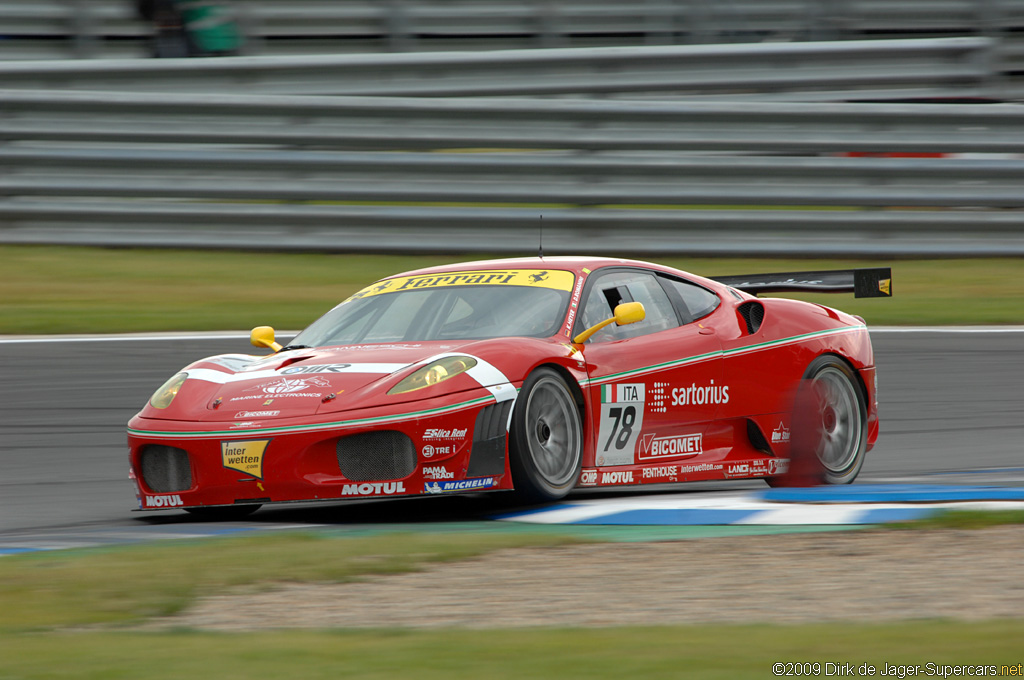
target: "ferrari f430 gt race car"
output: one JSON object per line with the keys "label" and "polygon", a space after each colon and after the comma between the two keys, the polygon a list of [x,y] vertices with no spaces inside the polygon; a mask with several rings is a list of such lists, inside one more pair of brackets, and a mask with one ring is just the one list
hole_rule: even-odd
{"label": "ferrari f430 gt race car", "polygon": [[830,290],[885,297],[892,292],[888,269],[762,275],[713,280],[645,262],[600,258],[532,258],[466,263],[411,272],[380,280],[346,299],[282,347],[269,327],[253,329],[252,344],[273,350],[267,357],[231,353],[198,360],[171,377],[128,424],[130,463],[140,508],[242,515],[268,503],[514,490],[526,501],[558,500],[575,488],[745,478],[783,479],[793,457],[796,388],[803,383],[813,385],[811,448],[823,482],[841,484],[854,480],[878,434],[875,364],[864,320],[817,304],[754,294],[791,290]]}

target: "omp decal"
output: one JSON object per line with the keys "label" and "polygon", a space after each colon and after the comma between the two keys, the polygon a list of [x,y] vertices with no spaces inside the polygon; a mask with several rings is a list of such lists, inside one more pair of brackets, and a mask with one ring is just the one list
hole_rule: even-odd
{"label": "omp decal", "polygon": [[265,451],[270,440],[265,438],[264,440],[231,441],[221,441],[222,459],[223,467],[243,473],[259,479],[263,479],[263,460]]}
{"label": "omp decal", "polygon": [[615,385],[606,385],[601,388],[601,412],[598,437],[597,462],[598,466],[624,465],[633,463],[635,446],[643,425],[645,390],[645,383],[624,383]]}
{"label": "omp decal", "polygon": [[321,373],[342,373],[353,366],[349,363],[335,363],[331,364],[317,364],[297,366],[291,366],[280,371],[282,375]]}
{"label": "omp decal", "polygon": [[283,375],[331,373],[389,374],[405,368],[409,364],[395,363],[335,363],[331,364],[297,365],[282,369],[279,373]]}
{"label": "omp decal", "polygon": [[[387,416],[327,422],[323,423],[263,428],[250,430],[251,434],[283,434],[338,429],[350,427],[359,427],[412,420],[460,411],[492,402],[493,397],[485,396],[448,406]],[[128,428],[127,432],[131,435],[171,439],[212,438],[227,436],[236,437],[239,432],[227,430],[171,432]]]}
{"label": "omp decal", "polygon": [[378,282],[356,293],[345,301],[372,296],[409,290],[457,286],[480,285],[503,285],[540,287],[567,291],[571,291],[575,277],[571,272],[562,270],[479,270],[399,277]]}
{"label": "omp decal", "polygon": [[640,377],[652,373],[715,359],[752,353],[800,343],[808,340],[842,334],[857,332],[867,332],[867,326],[859,325],[838,329],[833,329],[812,332],[778,340],[761,343],[741,348],[711,352],[643,367],[586,380],[580,380],[581,385],[601,385],[623,379]]}

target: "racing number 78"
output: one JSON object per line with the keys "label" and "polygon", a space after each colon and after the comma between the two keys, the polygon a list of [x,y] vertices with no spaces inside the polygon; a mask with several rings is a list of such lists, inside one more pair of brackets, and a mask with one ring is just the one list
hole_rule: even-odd
{"label": "racing number 78", "polygon": [[636,407],[632,406],[628,406],[624,408],[620,407],[613,407],[608,410],[608,414],[614,421],[611,432],[607,440],[603,450],[607,452],[614,440],[616,450],[621,450],[629,443],[633,430],[633,426],[636,419]]}

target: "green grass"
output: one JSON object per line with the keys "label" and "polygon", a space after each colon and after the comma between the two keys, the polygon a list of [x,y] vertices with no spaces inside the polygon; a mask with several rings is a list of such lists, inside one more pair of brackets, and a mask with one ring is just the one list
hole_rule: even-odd
{"label": "green grass", "polygon": [[95,678],[100,679],[214,678],[218,680],[355,678],[386,679],[407,677],[442,680],[457,678],[512,680],[555,678],[734,679],[773,677],[772,665],[781,662],[819,663],[824,678],[827,663],[875,666],[875,677],[898,677],[894,666],[922,666],[916,677],[923,677],[928,665],[989,665],[1015,667],[1021,663],[1020,640],[1024,638],[1024,620],[965,623],[938,621],[868,625],[849,624],[644,627],[589,629],[294,632],[283,631],[249,634],[203,634],[187,631],[168,633],[99,633],[21,634],[0,640],[0,677],[11,679]]}
{"label": "green grass", "polygon": [[[107,249],[37,246],[0,246],[0,334],[24,334],[159,331],[245,330],[261,324],[283,329],[301,329],[353,292],[379,278],[410,269],[474,259],[478,256],[432,256],[245,253],[241,252]],[[706,276],[869,266],[893,266],[894,298],[857,300],[847,295],[800,296],[861,315],[871,324],[1024,324],[1024,259],[867,261],[654,258],[660,262]]]}
{"label": "green grass", "polygon": [[349,582],[371,574],[395,573],[416,570],[429,563],[464,559],[505,547],[546,546],[579,542],[571,537],[540,533],[486,534],[464,532],[444,535],[404,533],[341,539],[306,533],[262,533],[258,535],[191,542],[168,541],[147,545],[91,550],[71,550],[0,557],[0,634],[100,624],[124,626],[157,616],[166,616],[182,610],[198,596],[233,588],[287,582]]}
{"label": "green grass", "polygon": [[[115,548],[57,551],[0,558],[0,679],[113,678],[217,678],[223,680],[294,678],[534,678],[766,678],[775,662],[873,664],[880,674],[884,665],[965,664],[1019,664],[1024,619],[972,622],[934,620],[877,624],[836,623],[805,625],[725,625],[622,627],[594,629],[557,628],[501,629],[279,631],[252,633],[212,633],[186,629],[140,632],[132,628],[148,618],[178,613],[200,595],[268,588],[285,582],[350,582],[372,574],[406,572],[433,562],[465,559],[500,548],[557,545],[573,540],[553,534],[456,532],[428,535],[406,533],[361,537],[307,533],[274,533],[198,541],[171,541]],[[626,583],[621,588],[657,588],[657,583]],[[500,626],[502,611],[494,608],[494,621]]]}
{"label": "green grass", "polygon": [[998,526],[1017,524],[1024,524],[1024,510],[966,510],[953,509],[943,511],[932,516],[912,521],[892,523],[883,526],[887,528],[902,530],[911,529],[915,530],[926,529],[980,529]]}

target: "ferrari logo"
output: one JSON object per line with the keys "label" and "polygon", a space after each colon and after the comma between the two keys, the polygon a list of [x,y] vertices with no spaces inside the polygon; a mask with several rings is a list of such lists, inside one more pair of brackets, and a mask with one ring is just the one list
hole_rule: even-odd
{"label": "ferrari logo", "polygon": [[881,279],[878,284],[880,292],[887,296],[891,296],[891,279]]}

